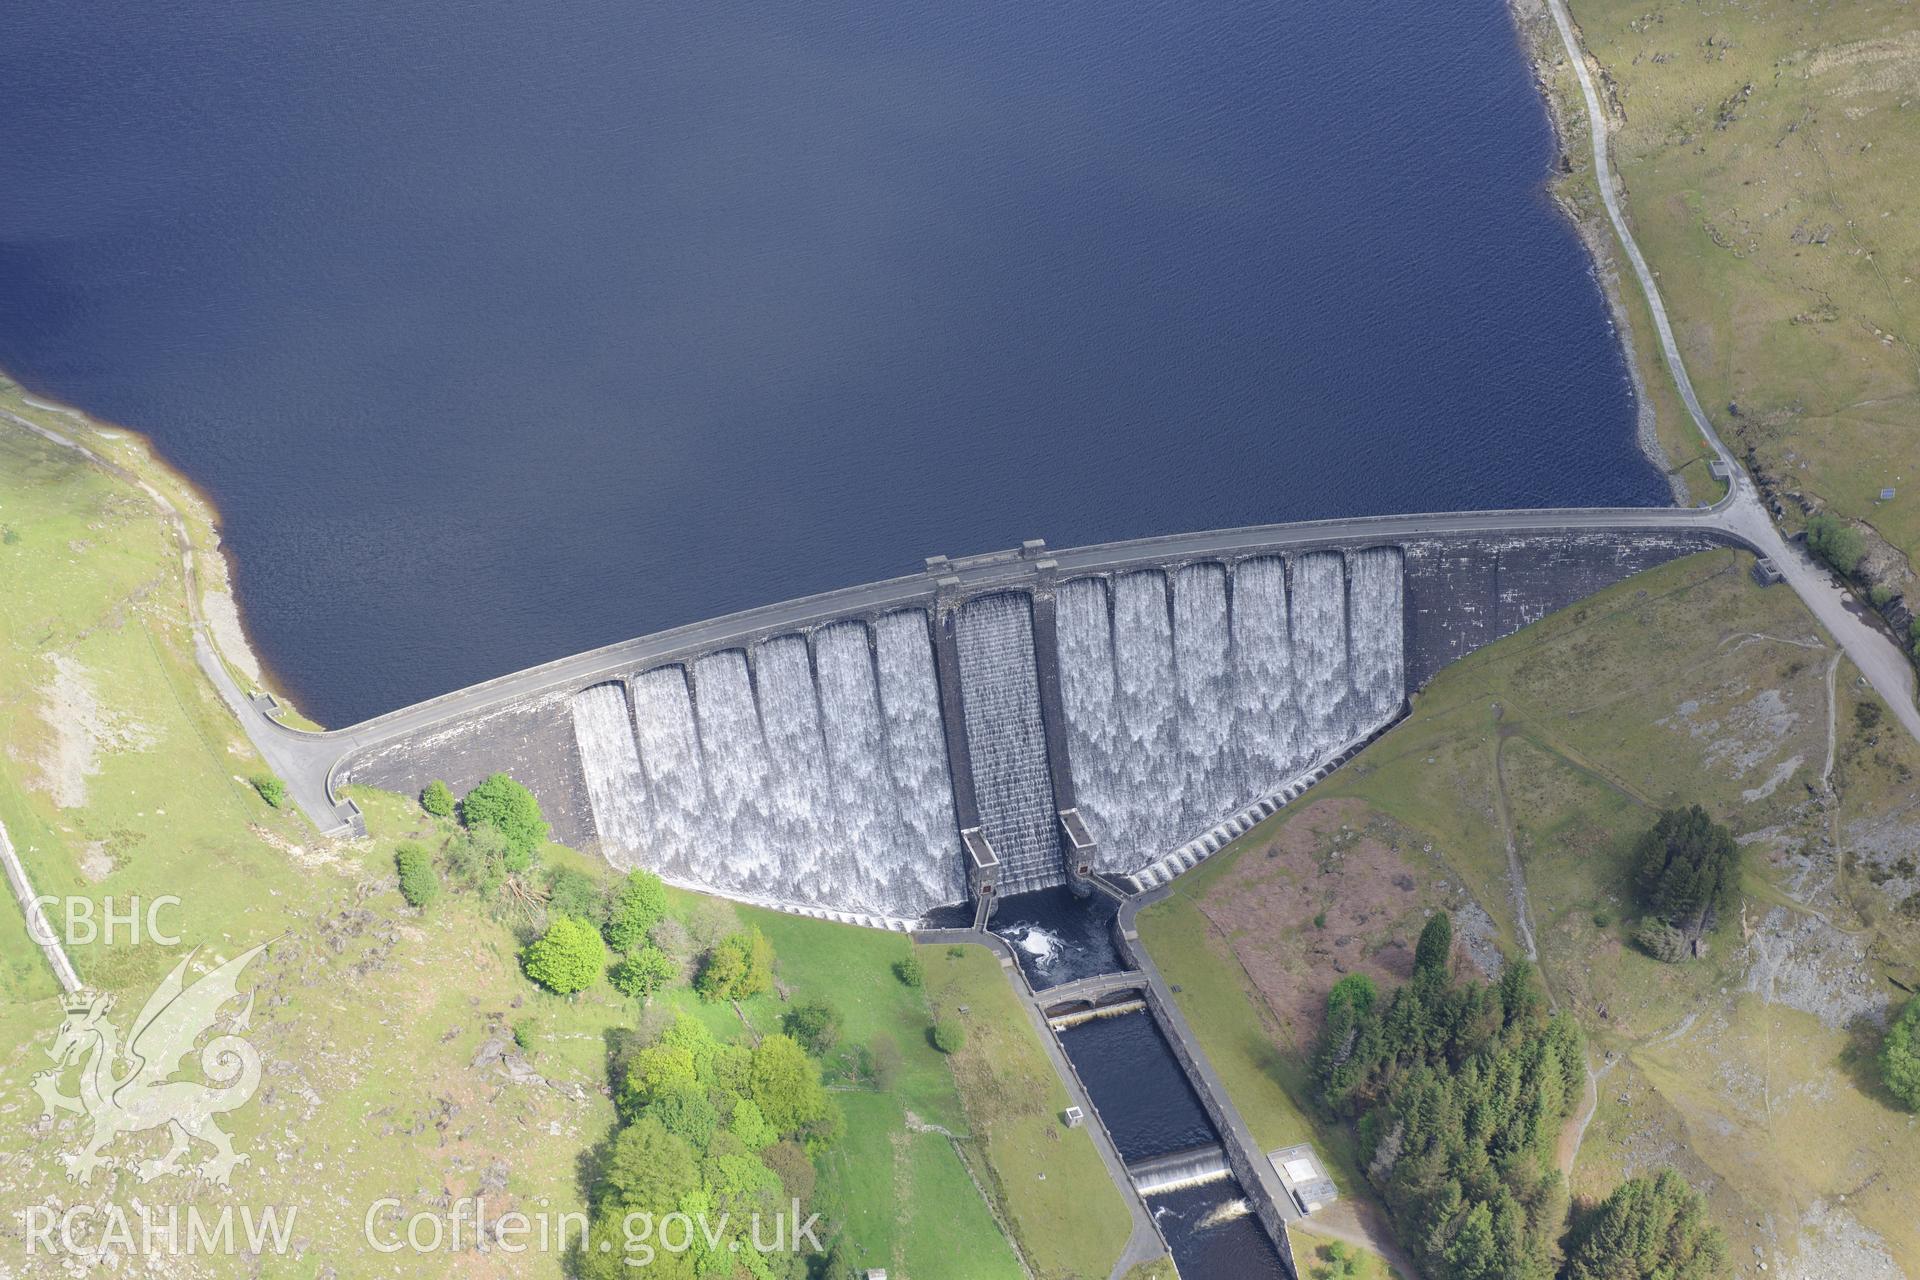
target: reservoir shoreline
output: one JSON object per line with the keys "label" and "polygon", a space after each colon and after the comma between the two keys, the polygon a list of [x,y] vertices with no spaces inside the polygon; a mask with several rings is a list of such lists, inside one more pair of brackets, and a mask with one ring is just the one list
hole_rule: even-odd
{"label": "reservoir shoreline", "polygon": [[[716,92],[761,111],[796,86],[701,76],[641,89],[607,57],[565,58],[574,29],[542,29],[565,93],[487,124],[480,156],[367,113],[276,118],[305,162],[260,161],[302,200],[258,202],[222,158],[263,136],[249,112],[219,115],[231,146],[168,130],[176,146],[115,163],[169,173],[166,184],[131,183],[97,166],[48,164],[68,203],[110,202],[123,219],[41,251],[30,204],[0,236],[20,243],[13,310],[0,306],[0,361],[104,428],[134,435],[194,493],[243,615],[208,609],[235,658],[290,704],[337,725],[621,639],[898,572],[929,552],[964,554],[1042,536],[1063,546],[1365,513],[1670,504],[1673,484],[1646,449],[1647,387],[1592,242],[1545,205],[1557,139],[1504,0],[1364,31],[1323,15],[1231,6],[1220,22],[1129,33],[1012,8],[995,22],[912,24],[914,55],[1005,91],[960,104],[873,83],[808,128],[836,143],[799,166],[749,116],[725,116],[720,226],[645,167],[591,164],[632,151],[600,132],[563,157],[528,119],[653,121]],[[213,97],[280,86],[308,32],[293,9],[188,69]],[[573,198],[467,205],[463,165],[500,176],[555,167],[584,176]],[[499,14],[498,30],[433,45],[436,93],[461,104],[519,17]],[[47,138],[85,141],[127,113],[53,87],[40,99]],[[835,18],[809,36],[894,59],[905,31]],[[751,43],[790,18],[748,9],[675,34]],[[138,66],[152,44],[135,16],[88,34]],[[156,261],[194,285],[133,288],[132,260]],[[593,7],[626,41],[670,20]],[[695,273],[672,247],[681,229],[707,247]],[[397,183],[394,205],[356,197],[374,179]],[[349,145],[366,130],[407,141],[393,151]],[[213,225],[174,216],[179,201],[219,212]],[[421,236],[431,214],[471,236]],[[911,146],[872,121],[911,120]],[[1188,54],[1168,65],[1152,33]],[[519,374],[485,354],[519,350]],[[592,287],[558,288],[577,267]]]}
{"label": "reservoir shoreline", "polygon": [[1660,437],[1659,413],[1644,364],[1651,357],[1637,346],[1644,336],[1632,318],[1614,234],[1602,210],[1582,209],[1567,188],[1577,170],[1575,158],[1580,132],[1569,118],[1576,101],[1555,87],[1554,72],[1565,64],[1565,53],[1544,0],[1505,0],[1518,40],[1552,126],[1560,159],[1555,176],[1547,180],[1548,193],[1587,251],[1594,278],[1602,291],[1633,389],[1636,410],[1635,439],[1642,453],[1667,482],[1675,506],[1690,507],[1696,499],[1680,465],[1676,466]]}
{"label": "reservoir shoreline", "polygon": [[[42,438],[80,454],[95,466],[103,460],[129,473],[136,483],[160,492],[173,505],[194,560],[186,569],[184,589],[191,595],[197,587],[199,599],[189,601],[189,614],[202,622],[216,655],[238,678],[271,695],[292,714],[291,722],[306,727],[325,728],[301,715],[283,691],[287,686],[249,633],[246,616],[232,587],[238,563],[220,534],[220,511],[210,495],[182,468],[166,458],[154,437],[139,429],[104,421],[41,393],[10,370],[0,369],[0,391],[16,388],[23,408],[70,421],[55,424],[20,418]],[[89,437],[82,442],[66,438],[64,432],[77,429]],[[171,514],[163,508],[156,513],[163,521]],[[0,415],[16,416],[0,405]]]}

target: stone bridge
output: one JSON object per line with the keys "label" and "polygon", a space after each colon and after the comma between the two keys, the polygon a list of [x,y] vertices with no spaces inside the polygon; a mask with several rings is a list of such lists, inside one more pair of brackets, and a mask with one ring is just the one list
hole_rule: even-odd
{"label": "stone bridge", "polygon": [[1089,977],[1047,988],[1035,996],[1050,1017],[1069,1010],[1071,1006],[1096,1006],[1104,997],[1123,992],[1141,993],[1147,988],[1147,977],[1136,969]]}

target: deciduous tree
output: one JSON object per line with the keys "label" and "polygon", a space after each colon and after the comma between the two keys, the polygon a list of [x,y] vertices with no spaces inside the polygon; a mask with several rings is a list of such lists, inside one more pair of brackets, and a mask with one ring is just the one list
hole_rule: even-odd
{"label": "deciduous tree", "polygon": [[1888,1090],[1910,1111],[1920,1111],[1920,998],[1910,999],[1888,1029],[1883,1041],[1879,1062],[1882,1079]]}
{"label": "deciduous tree", "polygon": [[444,818],[452,816],[455,806],[455,799],[451,790],[443,780],[436,779],[429,782],[421,793],[420,800],[423,809],[432,816]]}
{"label": "deciduous tree", "polygon": [[932,1029],[932,1040],[935,1047],[944,1054],[953,1054],[963,1047],[965,1042],[965,1031],[961,1024],[951,1019],[941,1019],[935,1023]]}
{"label": "deciduous tree", "polygon": [[605,948],[598,931],[585,921],[559,914],[552,918],[545,933],[526,947],[522,964],[529,978],[559,994],[572,994],[590,987],[605,967]]}
{"label": "deciduous tree", "polygon": [[589,921],[597,920],[603,908],[601,885],[592,875],[573,867],[558,867],[549,873],[547,880],[547,905],[549,912],[566,915]]}
{"label": "deciduous tree", "polygon": [[623,994],[635,998],[646,998],[663,988],[679,974],[678,966],[658,948],[648,944],[624,957],[614,965],[609,974],[612,985]]}
{"label": "deciduous tree", "polygon": [[522,870],[529,866],[548,837],[550,829],[541,812],[537,799],[530,790],[504,773],[495,773],[468,793],[461,804],[462,821],[470,829],[489,827],[500,832],[507,839],[507,870]]}
{"label": "deciduous tree", "polygon": [[483,827],[459,835],[448,844],[446,852],[450,873],[456,884],[472,891],[484,898],[492,898],[498,893],[506,878],[507,841],[503,834],[491,827]]}
{"label": "deciduous tree", "polygon": [[436,899],[440,892],[440,880],[433,867],[430,852],[422,845],[411,841],[399,843],[394,852],[400,892],[409,905],[423,909]]}
{"label": "deciduous tree", "polygon": [[1843,520],[1822,512],[1813,516],[1807,521],[1806,536],[1808,549],[1841,574],[1850,576],[1855,572],[1865,553],[1864,540],[1854,528]]}
{"label": "deciduous tree", "polygon": [[640,945],[667,914],[667,896],[663,881],[653,872],[636,868],[620,881],[609,904],[604,931],[608,943],[617,950],[628,951]]}
{"label": "deciduous tree", "polygon": [[271,774],[261,773],[250,778],[250,783],[263,800],[275,809],[283,808],[288,799],[288,790],[283,780]]}
{"label": "deciduous tree", "polygon": [[750,1079],[751,1096],[768,1123],[783,1135],[798,1132],[824,1112],[828,1101],[821,1082],[818,1066],[794,1040],[782,1033],[766,1036],[752,1052]]}
{"label": "deciduous tree", "polygon": [[840,1034],[841,1018],[838,1010],[825,1000],[815,998],[795,1004],[783,1017],[783,1029],[816,1056],[823,1056],[833,1048]]}
{"label": "deciduous tree", "polygon": [[702,998],[712,1002],[743,999],[771,990],[774,956],[772,946],[758,929],[750,929],[721,939],[709,954],[695,985]]}

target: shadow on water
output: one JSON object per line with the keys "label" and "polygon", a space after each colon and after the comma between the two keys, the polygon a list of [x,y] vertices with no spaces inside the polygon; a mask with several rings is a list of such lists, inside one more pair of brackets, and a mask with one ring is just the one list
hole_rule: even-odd
{"label": "shadow on water", "polygon": [[975,906],[971,901],[938,906],[931,909],[922,916],[917,927],[923,930],[965,930],[973,928],[975,913]]}
{"label": "shadow on water", "polygon": [[1113,941],[1112,926],[1119,904],[1102,893],[1080,899],[1063,886],[1008,896],[996,908],[988,929],[1010,944],[1031,987],[1037,991],[1126,968]]}
{"label": "shadow on water", "polygon": [[1166,1238],[1182,1277],[1192,1280],[1261,1280],[1266,1277],[1286,1278],[1288,1273],[1276,1246],[1252,1210],[1239,1183],[1229,1179],[1153,1195],[1148,1205]]}

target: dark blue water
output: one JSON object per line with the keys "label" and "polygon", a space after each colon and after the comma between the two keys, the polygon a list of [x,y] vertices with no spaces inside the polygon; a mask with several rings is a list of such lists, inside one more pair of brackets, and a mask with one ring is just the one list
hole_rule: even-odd
{"label": "dark blue water", "polygon": [[1275,1245],[1255,1215],[1247,1208],[1243,1188],[1236,1182],[1228,1179],[1153,1196],[1148,1205],[1167,1239],[1183,1280],[1286,1280],[1288,1273]]}
{"label": "dark blue water", "polygon": [[1149,1013],[1133,1013],[1091,1020],[1059,1031],[1058,1038],[1073,1064],[1123,1160],[1129,1163],[1219,1142],[1219,1138],[1173,1052]]}
{"label": "dark blue water", "polygon": [[251,632],[298,702],[333,724],[582,648],[760,602],[917,568],[922,555],[1394,509],[1665,501],[1661,481],[1633,449],[1631,392],[1582,248],[1544,195],[1552,137],[1500,0],[1386,7],[1279,0],[1125,0],[1115,5],[587,0],[560,6],[480,0],[92,4],[12,0],[0,60],[0,364],[43,393],[146,432],[218,502]]}
{"label": "dark blue water", "polygon": [[1067,888],[1057,887],[1001,898],[989,920],[988,929],[1009,943],[1031,989],[1038,991],[1100,974],[1113,973],[1130,968],[1120,957],[1112,934],[1119,903],[1104,894],[1094,893],[1084,898],[1077,897]]}

